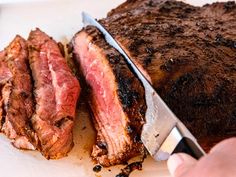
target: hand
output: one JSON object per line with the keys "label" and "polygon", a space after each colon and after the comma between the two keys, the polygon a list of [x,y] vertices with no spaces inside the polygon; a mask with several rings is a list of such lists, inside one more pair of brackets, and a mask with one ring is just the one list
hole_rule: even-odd
{"label": "hand", "polygon": [[172,176],[173,177],[236,177],[236,138],[232,138],[223,141],[215,146],[207,155],[203,157],[198,161],[194,159],[190,156],[186,154],[182,153],[174,154],[170,157],[167,163],[168,167],[169,170]]}

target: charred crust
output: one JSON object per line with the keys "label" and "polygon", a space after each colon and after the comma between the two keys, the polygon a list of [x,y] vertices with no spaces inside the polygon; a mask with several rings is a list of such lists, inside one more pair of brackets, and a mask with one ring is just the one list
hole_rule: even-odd
{"label": "charred crust", "polygon": [[234,40],[228,39],[223,37],[222,35],[218,34],[217,34],[215,38],[216,44],[219,45],[223,45],[223,46],[236,49],[236,41]]}
{"label": "charred crust", "polygon": [[0,120],[0,132],[2,127],[2,126],[5,122],[6,112],[6,107],[3,102],[3,87],[4,87],[1,83],[0,85],[0,100],[1,106],[0,109],[1,113],[0,117],[1,115]]}
{"label": "charred crust", "polygon": [[175,36],[175,35],[184,33],[184,31],[183,27],[175,25],[172,25],[172,24],[168,26],[169,27],[165,29],[166,33],[170,36]]}
{"label": "charred crust", "polygon": [[167,13],[171,11],[173,8],[172,3],[171,5],[170,1],[167,1],[161,5],[159,9],[159,12],[163,13]]}
{"label": "charred crust", "polygon": [[137,143],[142,144],[141,137],[139,134],[137,134],[133,137],[135,138],[133,139],[135,143]]}
{"label": "charred crust", "polygon": [[134,127],[131,125],[127,125],[126,129],[129,134],[133,134],[131,133],[135,132],[135,127]]}
{"label": "charred crust", "polygon": [[136,103],[139,98],[140,100],[140,96],[138,92],[131,89],[133,82],[133,80],[129,78],[118,77],[118,93],[122,103],[123,108],[129,108],[133,106],[133,104],[135,104]]}
{"label": "charred crust", "polygon": [[140,115],[144,116],[146,112],[146,105],[140,105],[139,110]]}
{"label": "charred crust", "polygon": [[207,23],[201,21],[197,21],[199,22],[196,22],[196,26],[200,29],[198,29],[199,33],[201,31],[208,30],[209,28]]}
{"label": "charred crust", "polygon": [[224,3],[224,8],[226,11],[227,12],[231,11],[235,9],[236,9],[236,5],[235,1],[229,1]]}
{"label": "charred crust", "polygon": [[[175,98],[176,92],[177,91],[181,92],[183,91],[185,86],[187,86],[191,85],[194,81],[194,76],[192,75],[196,75],[192,73],[187,73],[185,74],[184,74],[176,80],[171,88],[171,92],[170,90],[169,95],[173,97],[174,98]],[[199,79],[202,77],[197,76],[198,80]],[[198,76],[198,72],[197,74]]]}
{"label": "charred crust", "polygon": [[147,46],[145,49],[146,53],[147,53],[152,56],[155,54],[156,50],[153,46]]}
{"label": "charred crust", "polygon": [[101,171],[102,167],[101,165],[97,165],[93,167],[93,171],[97,173]]}
{"label": "charred crust", "polygon": [[149,7],[155,7],[156,6],[153,1],[154,0],[150,0],[145,4]]}
{"label": "charred crust", "polygon": [[66,46],[68,53],[70,56],[73,52],[73,39],[72,42],[71,42],[68,44]]}
{"label": "charred crust", "polygon": [[226,99],[224,98],[227,93],[227,89],[228,85],[227,83],[223,81],[224,82],[219,82],[219,84],[215,86],[213,91],[210,95],[205,93],[203,93],[200,95],[195,97],[193,102],[193,106],[213,106],[219,104],[224,104]]}
{"label": "charred crust", "polygon": [[141,162],[134,162],[130,164],[128,164],[125,168],[121,169],[122,172],[115,176],[118,177],[128,177],[131,173],[132,172],[135,170],[142,170],[142,165],[143,161],[139,161]]}
{"label": "charred crust", "polygon": [[[235,125],[236,123],[236,107],[232,112],[232,117],[231,115],[230,123]],[[235,129],[234,131],[236,131]]]}
{"label": "charred crust", "polygon": [[139,53],[139,47],[141,47],[141,46],[146,44],[146,41],[145,40],[141,38],[142,39],[134,39],[134,40],[129,46],[129,51],[130,51],[136,54],[137,56]]}
{"label": "charred crust", "polygon": [[145,68],[150,64],[152,63],[152,59],[154,58],[153,55],[148,55],[143,61],[143,63],[145,67]]}
{"label": "charred crust", "polygon": [[106,54],[107,59],[108,58],[110,63],[115,65],[116,63],[117,65],[120,61],[120,56],[113,53],[108,53],[110,54]]}
{"label": "charred crust", "polygon": [[188,64],[189,62],[189,57],[191,56],[183,56],[179,58],[172,58],[168,59],[164,62],[165,63],[161,65],[160,68],[162,71],[171,72],[175,71],[177,67],[178,68],[180,67],[178,66],[183,66]]}
{"label": "charred crust", "polygon": [[63,57],[65,57],[65,53],[64,46],[61,42],[58,42],[57,44],[61,54],[62,54]]}
{"label": "charred crust", "polygon": [[28,47],[28,51],[31,52],[35,51],[40,52],[40,49],[32,45],[29,45]]}
{"label": "charred crust", "polygon": [[25,99],[31,96],[30,94],[24,91],[22,91],[21,93],[20,91],[20,96],[24,99]]}
{"label": "charred crust", "polygon": [[[159,12],[162,13],[167,13],[175,11],[179,9],[181,10],[183,14],[181,15],[185,14],[185,15],[195,11],[196,9],[196,7],[194,7],[184,3],[185,2],[169,1],[165,1],[164,3],[160,5]],[[183,17],[185,17],[184,15]]]}
{"label": "charred crust", "polygon": [[107,150],[107,143],[102,141],[97,141],[96,143],[99,148],[105,150]]}
{"label": "charred crust", "polygon": [[67,116],[65,117],[64,117],[54,123],[55,126],[59,128],[61,128],[69,121],[73,121],[73,117]]}
{"label": "charred crust", "polygon": [[6,116],[6,111],[3,105],[2,107],[2,115],[0,129],[1,127],[5,122]]}

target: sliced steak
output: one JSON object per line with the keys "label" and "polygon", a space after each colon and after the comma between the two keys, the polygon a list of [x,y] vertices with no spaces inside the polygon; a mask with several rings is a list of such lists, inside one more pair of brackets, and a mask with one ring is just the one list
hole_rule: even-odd
{"label": "sliced steak", "polygon": [[7,104],[8,101],[8,97],[4,96],[6,93],[4,86],[7,87],[7,82],[11,82],[10,81],[12,77],[12,74],[7,66],[7,63],[4,61],[5,57],[5,51],[1,51],[0,54],[0,129],[2,129],[2,125],[5,121],[6,112],[5,111],[4,104]]}
{"label": "sliced steak", "polygon": [[144,100],[144,95],[143,88],[138,80],[131,72],[120,54],[106,43],[101,34],[94,28],[87,28],[87,29],[77,34],[73,40],[74,50],[75,53],[88,86],[87,91],[89,98],[89,102],[93,115],[97,131],[98,131],[96,144],[93,149],[92,156],[100,163],[105,166],[108,166],[121,163],[126,161],[130,158],[139,154],[143,149],[142,143],[140,141],[140,133],[142,128],[144,113],[146,106]]}
{"label": "sliced steak", "polygon": [[73,146],[72,134],[72,130],[74,122],[76,104],[80,90],[80,86],[76,78],[72,73],[66,63],[65,59],[62,55],[56,42],[43,32],[38,29],[30,32],[28,42],[29,40],[29,59],[35,86],[34,94],[36,102],[36,110],[33,116],[32,121],[33,126],[38,136],[40,144],[39,148],[44,156],[49,159],[56,159],[65,156],[70,151]]}
{"label": "sliced steak", "polygon": [[5,50],[5,51],[0,54],[0,70],[1,102],[0,101],[1,109],[1,117],[2,131],[11,139],[14,146],[21,149],[29,149],[33,150],[37,144],[37,137],[34,132],[31,126],[31,119],[34,109],[32,94],[32,83],[28,65],[28,54],[27,45],[25,40],[19,36],[16,36],[15,38]]}
{"label": "sliced steak", "polygon": [[[131,58],[136,62],[145,75],[149,77],[155,89],[173,111],[187,126],[197,138],[204,139],[207,135],[211,139],[236,135],[236,28],[236,2],[216,3],[202,7],[195,7],[182,2],[153,0],[128,0],[117,8],[111,11],[105,19],[99,20],[104,25],[123,47]],[[132,74],[128,70],[119,54],[106,43],[98,31],[89,26],[76,34],[72,41],[73,51],[87,83],[90,88],[90,104],[95,118],[98,135],[97,143],[92,154],[101,164],[106,165],[118,163],[127,157],[133,157],[132,152],[137,151],[137,146],[131,150],[114,144],[121,143],[121,137],[129,137],[129,134],[116,133],[121,130],[135,119],[137,124],[132,129],[139,136],[144,114],[141,110],[145,111],[145,104],[139,99],[143,97],[143,88],[139,82],[129,82],[129,80],[135,80]],[[127,114],[126,103],[132,103],[128,106],[133,112],[133,116]],[[128,84],[123,90],[119,92],[119,85]],[[122,73],[129,73],[120,78]],[[112,158],[109,158],[109,154],[114,154]],[[128,98],[122,101],[122,97]],[[115,152],[114,148],[119,149]],[[135,92],[131,91],[133,87]]]}

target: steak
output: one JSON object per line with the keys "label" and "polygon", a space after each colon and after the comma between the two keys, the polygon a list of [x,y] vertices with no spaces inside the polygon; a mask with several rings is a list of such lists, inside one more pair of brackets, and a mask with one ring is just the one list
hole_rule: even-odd
{"label": "steak", "polygon": [[[110,12],[106,19],[102,20],[102,22],[128,52],[131,58],[140,64],[146,70],[150,77],[154,87],[168,105],[181,120],[188,126],[195,136],[199,137],[235,134],[236,126],[235,122],[236,90],[236,44],[236,6],[235,2],[218,3],[201,7],[195,7],[182,2],[172,1],[168,1],[160,3],[160,1],[136,1],[132,2],[128,1],[116,9]],[[125,6],[129,6],[129,12],[123,10]]]}
{"label": "steak", "polygon": [[93,114],[95,126],[98,131],[96,144],[93,148],[92,157],[96,158],[98,162],[105,166],[108,166],[124,162],[128,159],[139,154],[143,151],[143,146],[140,140],[140,134],[143,122],[145,121],[143,119],[146,107],[144,100],[144,91],[138,79],[131,73],[122,56],[105,42],[102,35],[94,28],[87,28],[86,30],[79,32],[73,40],[74,50],[79,62],[86,81],[87,81],[87,91],[89,98],[89,104]]}
{"label": "steak", "polygon": [[[167,104],[197,138],[204,141],[205,137],[218,140],[230,136],[236,135],[236,7],[235,2],[215,3],[201,7],[196,7],[177,1],[143,0],[127,0],[126,2],[109,12],[107,17],[100,21],[122,46],[144,74],[150,81],[156,90]],[[92,157],[104,166],[114,165],[125,161],[143,151],[143,147],[140,142],[140,133],[144,120],[146,106],[144,102],[144,90],[141,84],[129,70],[120,54],[106,43],[102,35],[93,27],[89,26],[77,33],[72,40],[73,54],[78,63],[84,78],[87,84],[86,88],[97,132],[97,141],[92,153]]]}
{"label": "steak", "polygon": [[68,66],[67,66],[65,58],[61,54],[58,44],[51,38],[43,32],[38,29],[30,32],[28,40],[29,44],[29,60],[34,82],[34,93],[36,104],[36,109],[32,119],[32,124],[34,129],[38,136],[39,142],[39,146],[38,148],[45,157],[49,159],[56,159],[65,156],[70,151],[73,146],[73,139],[72,133],[75,115],[76,104],[80,90],[80,86],[75,76],[73,76]]}
{"label": "steak", "polygon": [[16,36],[14,40],[10,44],[4,51],[0,53],[0,93],[0,98],[1,130],[11,139],[14,146],[21,149],[30,149],[32,150],[36,148],[35,146],[37,143],[37,137],[34,131],[31,126],[31,119],[34,109],[32,94],[32,83],[28,65],[28,54],[27,45],[25,40],[19,36]]}

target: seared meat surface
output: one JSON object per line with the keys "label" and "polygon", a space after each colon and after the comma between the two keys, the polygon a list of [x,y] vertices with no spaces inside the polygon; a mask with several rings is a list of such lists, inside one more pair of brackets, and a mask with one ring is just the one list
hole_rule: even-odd
{"label": "seared meat surface", "polygon": [[147,72],[154,86],[160,95],[177,116],[183,121],[198,138],[211,135],[216,136],[236,133],[235,115],[236,109],[236,44],[236,7],[235,2],[217,3],[200,7],[195,7],[182,2],[172,1],[161,2],[159,1],[129,1],[109,13],[107,18],[101,21],[127,51],[132,59],[139,63]]}
{"label": "seared meat surface", "polygon": [[38,148],[46,158],[56,159],[65,156],[70,151],[73,146],[73,141],[72,130],[74,122],[76,104],[80,90],[80,86],[76,78],[72,74],[64,59],[56,42],[43,32],[38,29],[30,32],[28,42],[29,40],[29,59],[35,86],[34,94],[36,102],[36,109],[32,119],[32,124],[34,129],[38,136],[40,144]]}
{"label": "seared meat surface", "polygon": [[34,131],[31,126],[31,119],[34,109],[32,94],[32,83],[29,69],[28,65],[28,54],[27,45],[25,40],[19,36],[16,36],[9,46],[0,54],[0,84],[1,92],[0,96],[1,114],[1,130],[11,139],[14,146],[18,148],[25,149],[35,149],[37,144],[37,137]]}
{"label": "seared meat surface", "polygon": [[[182,2],[153,0],[129,0],[107,14],[109,15],[100,21],[118,41],[151,82],[156,90],[171,109],[187,126],[197,138],[202,139],[206,136],[216,140],[236,134],[236,10],[235,2],[217,3],[200,7],[195,7]],[[133,74],[128,71],[123,59],[116,50],[112,49],[104,40],[99,32],[92,27],[87,27],[75,35],[72,41],[74,55],[79,64],[88,86],[88,94],[90,98],[90,106],[96,123],[95,127],[98,132],[98,140],[94,148],[92,155],[98,162],[105,166],[119,163],[135,155],[130,153],[138,149],[133,147],[133,151],[122,146],[115,145],[117,142],[122,145],[121,137],[133,137],[128,134],[118,132],[116,137],[112,134],[118,130],[122,130],[131,122],[136,120],[137,129],[132,129],[133,134],[140,135],[140,131],[143,124],[143,118],[145,111],[145,104],[139,99],[143,97],[143,89],[139,81],[129,82],[135,80]],[[122,97],[127,97],[129,108],[133,114],[127,114],[126,103],[122,101]],[[121,84],[129,84],[123,89],[118,90]],[[129,73],[121,77],[122,73]],[[132,144],[133,138],[128,141]],[[118,120],[123,123],[118,125]],[[120,150],[114,151],[115,148]]]}

